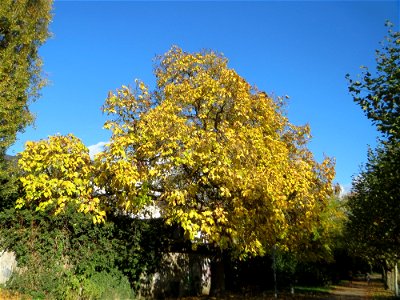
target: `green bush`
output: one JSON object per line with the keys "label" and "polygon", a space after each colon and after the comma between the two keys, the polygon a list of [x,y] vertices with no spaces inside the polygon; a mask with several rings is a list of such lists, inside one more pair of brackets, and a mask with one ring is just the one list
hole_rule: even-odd
{"label": "green bush", "polygon": [[65,213],[55,216],[39,211],[8,209],[0,212],[0,249],[6,249],[16,252],[19,270],[15,272],[7,284],[7,288],[29,295],[36,299],[129,299],[134,297],[134,290],[138,288],[139,277],[144,273],[151,273],[159,259],[161,240],[157,221],[146,221],[135,219],[125,216],[111,216],[105,224],[93,224],[91,216],[76,212],[73,206],[66,208]]}

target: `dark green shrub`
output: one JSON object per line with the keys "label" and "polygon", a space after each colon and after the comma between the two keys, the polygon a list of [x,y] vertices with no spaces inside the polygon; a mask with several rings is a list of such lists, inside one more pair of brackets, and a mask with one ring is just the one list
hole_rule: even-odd
{"label": "dark green shrub", "polygon": [[161,236],[158,230],[163,223],[157,220],[147,221],[135,219],[125,216],[111,216],[105,224],[93,224],[91,216],[76,212],[73,206],[67,208],[63,214],[55,216],[39,211],[9,209],[0,212],[0,249],[7,249],[15,252],[17,257],[19,271],[14,273],[6,287],[38,299],[126,299],[133,298],[133,290],[137,289],[140,276],[144,273],[151,273],[160,256]]}

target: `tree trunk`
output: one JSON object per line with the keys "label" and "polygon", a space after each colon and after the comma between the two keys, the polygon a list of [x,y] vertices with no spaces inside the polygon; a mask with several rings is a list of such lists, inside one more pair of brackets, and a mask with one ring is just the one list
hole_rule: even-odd
{"label": "tree trunk", "polygon": [[218,296],[222,295],[225,291],[225,273],[224,262],[222,252],[217,251],[219,252],[212,258],[211,263],[211,282],[210,295],[213,296]]}
{"label": "tree trunk", "polygon": [[389,271],[388,263],[385,259],[385,261],[383,261],[383,269],[384,283],[385,289],[390,289],[390,286],[388,273]]}
{"label": "tree trunk", "polygon": [[274,298],[278,298],[277,287],[277,276],[276,271],[277,273],[276,262],[276,245],[274,245],[272,253],[272,265],[274,280]]}
{"label": "tree trunk", "polygon": [[397,263],[396,261],[394,268],[394,286],[395,296],[398,297],[399,297],[398,279],[398,268]]}
{"label": "tree trunk", "polygon": [[387,269],[383,264],[382,267],[382,280],[384,284],[385,289],[388,289],[388,285],[387,282],[388,284],[387,279],[388,281],[387,274]]}

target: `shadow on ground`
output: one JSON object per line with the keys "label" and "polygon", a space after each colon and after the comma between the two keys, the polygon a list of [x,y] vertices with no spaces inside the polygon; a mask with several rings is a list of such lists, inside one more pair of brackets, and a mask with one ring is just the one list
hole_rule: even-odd
{"label": "shadow on ground", "polygon": [[[308,299],[317,300],[321,299],[330,300],[360,300],[364,299],[377,300],[383,300],[396,299],[391,291],[385,290],[382,282],[379,278],[379,276],[374,276],[369,283],[364,280],[359,280],[350,282],[348,281],[344,281],[337,285],[332,286],[329,292],[325,293],[321,292],[304,292],[292,294],[288,292],[278,294],[278,299]],[[201,299],[222,300],[237,300],[241,299],[258,300],[271,300],[276,299],[271,291],[260,294],[252,294],[249,292],[244,294],[230,294],[220,297],[210,297],[206,296],[198,297],[191,297],[179,298],[183,300],[197,300]],[[173,300],[171,297],[169,300]]]}

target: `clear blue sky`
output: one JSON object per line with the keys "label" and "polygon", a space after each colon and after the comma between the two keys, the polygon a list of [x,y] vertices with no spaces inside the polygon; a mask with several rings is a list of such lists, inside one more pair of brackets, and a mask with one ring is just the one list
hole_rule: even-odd
{"label": "clear blue sky", "polygon": [[51,29],[53,36],[41,49],[45,72],[51,84],[42,91],[42,98],[30,106],[37,117],[35,128],[28,128],[25,133],[20,134],[17,142],[8,153],[14,154],[22,150],[26,140],[38,140],[57,133],[65,134],[72,133],[81,138],[88,147],[109,140],[109,132],[101,128],[105,120],[100,109],[108,92],[139,78],[153,86],[155,80],[152,72],[154,55],[165,53],[172,45],[178,45],[186,51],[198,51],[205,48],[224,53],[229,60],[229,66],[254,85],[270,94],[291,96],[287,108],[291,122],[298,125],[310,123],[313,139],[309,146],[320,162],[324,154],[336,158],[337,182],[347,187],[351,185],[351,176],[358,173],[360,165],[366,161],[367,145],[375,146],[377,132],[358,106],[354,104],[347,90],[346,73],[356,76],[361,65],[375,66],[374,53],[386,33],[385,20],[389,19],[399,28],[399,1],[324,1],[192,2],[76,1],[56,1]]}

